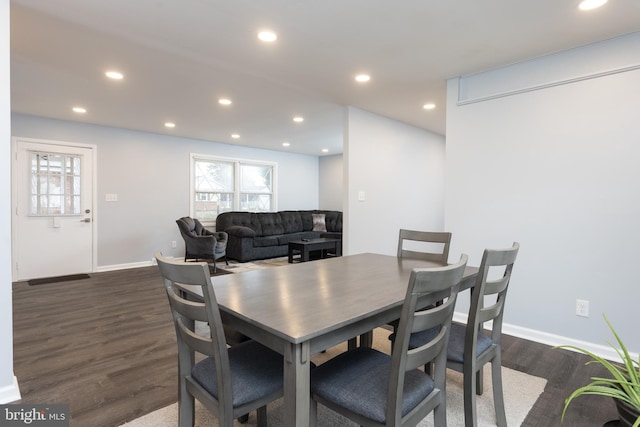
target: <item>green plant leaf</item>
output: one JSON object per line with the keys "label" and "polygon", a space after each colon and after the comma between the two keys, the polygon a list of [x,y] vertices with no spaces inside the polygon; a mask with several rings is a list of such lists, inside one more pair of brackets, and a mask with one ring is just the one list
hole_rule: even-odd
{"label": "green plant leaf", "polygon": [[[607,317],[603,314],[606,323],[616,339],[618,347],[608,343],[616,352],[623,364],[611,362],[585,349],[571,345],[564,345],[553,347],[572,350],[587,355],[592,359],[587,364],[599,364],[610,373],[612,378],[592,377],[592,382],[573,391],[566,399],[561,417],[563,421],[569,405],[576,398],[583,395],[596,395],[608,397],[625,402],[640,411],[640,354],[637,361],[632,358],[622,340]],[[640,416],[635,422],[633,427],[640,427]]]}

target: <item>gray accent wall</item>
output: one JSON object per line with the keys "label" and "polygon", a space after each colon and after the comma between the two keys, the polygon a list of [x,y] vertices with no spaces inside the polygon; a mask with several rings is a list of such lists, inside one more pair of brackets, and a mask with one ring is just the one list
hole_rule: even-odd
{"label": "gray accent wall", "polygon": [[[184,244],[175,222],[177,218],[189,215],[190,204],[190,153],[272,162],[277,163],[278,184],[277,191],[277,210],[317,209],[319,200],[318,185],[319,176],[318,157],[244,147],[234,145],[126,130],[122,129],[15,114],[12,117],[12,132],[14,136],[67,142],[92,144],[97,147],[97,207],[96,211],[97,231],[97,271],[150,262],[155,252],[159,250],[169,256],[184,256]],[[105,194],[117,194],[118,202],[106,202]],[[177,241],[177,248],[171,248],[171,241]]]}
{"label": "gray accent wall", "polygon": [[[489,72],[480,78],[452,79],[448,83],[445,226],[453,234],[451,253],[468,252],[471,264],[479,264],[483,249],[509,247],[515,240],[521,244],[506,305],[505,322],[515,327],[511,331],[538,341],[556,343],[556,337],[571,337],[575,344],[586,342],[605,347],[613,338],[601,315],[607,315],[632,351],[640,351],[640,336],[636,312],[640,296],[640,283],[636,273],[640,252],[640,121],[640,32],[629,36]],[[589,318],[575,316],[577,299],[590,301]],[[483,98],[467,103],[466,94],[482,93]],[[532,80],[527,75],[535,76],[535,85],[521,84]],[[457,310],[467,308],[460,299]],[[481,86],[465,88],[465,83]]]}

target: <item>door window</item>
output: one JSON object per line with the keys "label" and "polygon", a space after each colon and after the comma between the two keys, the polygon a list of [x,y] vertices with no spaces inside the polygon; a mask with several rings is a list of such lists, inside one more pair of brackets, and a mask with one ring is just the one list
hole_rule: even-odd
{"label": "door window", "polygon": [[30,199],[29,214],[34,216],[43,215],[81,215],[81,156],[76,155],[41,152],[31,152],[30,156],[31,160]]}

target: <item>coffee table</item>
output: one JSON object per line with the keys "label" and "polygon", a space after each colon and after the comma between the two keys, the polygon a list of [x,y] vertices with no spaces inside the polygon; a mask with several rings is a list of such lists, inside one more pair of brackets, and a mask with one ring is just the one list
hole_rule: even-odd
{"label": "coffee table", "polygon": [[310,253],[320,251],[320,258],[327,258],[327,250],[333,250],[336,257],[337,256],[341,256],[341,239],[321,238],[315,239],[305,239],[297,241],[291,241],[288,245],[288,263],[294,263],[294,254],[297,252],[301,253],[299,258],[300,262],[306,262],[310,260]]}

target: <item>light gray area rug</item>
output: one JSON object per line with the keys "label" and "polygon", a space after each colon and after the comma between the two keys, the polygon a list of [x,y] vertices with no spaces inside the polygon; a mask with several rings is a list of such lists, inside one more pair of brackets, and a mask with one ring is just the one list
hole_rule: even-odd
{"label": "light gray area rug", "polygon": [[285,265],[289,264],[288,263],[288,257],[280,257],[271,259],[263,260],[258,260],[251,262],[247,262],[243,263],[233,260],[229,261],[228,265],[220,263],[221,268],[227,271],[235,273],[239,273],[249,271]]}
{"label": "light gray area rug", "polygon": [[[503,386],[508,427],[520,426],[547,384],[545,379],[529,375],[503,367]],[[452,427],[464,426],[463,395],[462,374],[448,369],[447,374],[447,426]],[[174,427],[178,425],[177,402],[125,424],[126,427]],[[485,390],[482,396],[477,396],[478,427],[496,426],[490,375],[490,368],[488,364],[485,368]],[[350,427],[358,425],[320,405],[318,409],[318,427]],[[269,427],[282,426],[283,412],[283,403],[281,398],[268,406]],[[217,426],[217,419],[197,401],[196,406],[196,427]],[[382,328],[374,330],[374,348],[389,353],[390,344],[387,338],[390,332]],[[313,357],[313,361],[318,364],[346,350],[346,342]],[[237,427],[244,426],[251,427],[256,426],[256,414],[252,411],[247,424],[234,423]],[[418,426],[423,427],[433,427],[433,416],[429,415]]]}

